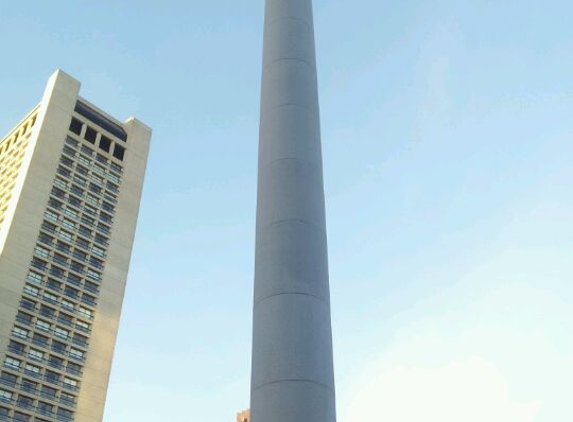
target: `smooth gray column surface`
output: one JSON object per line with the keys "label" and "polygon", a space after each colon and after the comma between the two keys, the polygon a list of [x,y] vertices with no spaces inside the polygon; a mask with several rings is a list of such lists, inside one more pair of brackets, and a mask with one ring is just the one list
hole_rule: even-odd
{"label": "smooth gray column surface", "polygon": [[312,0],[266,0],[260,127],[255,278],[251,398],[251,422],[332,422],[336,421],[326,233],[319,116],[312,8]]}

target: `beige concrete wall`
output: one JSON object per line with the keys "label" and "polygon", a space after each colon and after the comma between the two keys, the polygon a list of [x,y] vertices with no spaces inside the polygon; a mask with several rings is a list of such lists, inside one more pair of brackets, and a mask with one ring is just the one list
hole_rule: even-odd
{"label": "beige concrete wall", "polygon": [[7,222],[5,242],[0,257],[0,361],[3,362],[6,348],[17,310],[34,248],[36,242],[56,170],[69,124],[70,115],[79,91],[79,83],[64,73],[59,71],[49,79],[38,113],[38,117],[16,187],[16,194],[14,198],[14,211]]}

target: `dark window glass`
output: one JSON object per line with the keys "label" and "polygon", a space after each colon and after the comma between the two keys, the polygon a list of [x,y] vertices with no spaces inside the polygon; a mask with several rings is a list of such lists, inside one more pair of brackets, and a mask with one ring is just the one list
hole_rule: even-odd
{"label": "dark window glass", "polygon": [[67,169],[63,168],[64,167],[59,166],[57,170],[58,174],[60,174],[66,177],[70,177],[71,176],[71,172]]}
{"label": "dark window glass", "polygon": [[60,313],[59,318],[58,316],[58,321],[68,326],[72,325],[73,321],[73,318],[70,316],[66,314]]}
{"label": "dark window glass", "polygon": [[41,335],[37,333],[34,333],[32,340],[34,344],[44,347],[47,347],[48,343],[48,337]]}
{"label": "dark window glass", "polygon": [[67,244],[61,241],[57,241],[56,248],[64,253],[69,253],[71,247]]}
{"label": "dark window glass", "polygon": [[75,111],[79,114],[85,117],[99,126],[105,129],[112,134],[122,140],[126,142],[127,135],[124,129],[119,125],[113,122],[112,121],[82,102],[78,101],[76,104]]}
{"label": "dark window glass", "polygon": [[60,396],[61,401],[66,402],[64,403],[68,405],[72,405],[74,404],[76,400],[75,396],[72,395],[66,392],[62,392],[61,391]]}
{"label": "dark window glass", "polygon": [[114,148],[114,152],[113,153],[114,157],[122,161],[123,161],[125,152],[125,148],[121,146],[118,144],[116,144]]}
{"label": "dark window glass", "polygon": [[[25,298],[24,297],[21,301],[21,306],[26,309],[33,310],[35,310],[36,303]],[[31,316],[30,318],[30,323],[31,321]],[[24,313],[23,315],[25,315]]]}
{"label": "dark window glass", "polygon": [[45,397],[51,398],[55,398],[56,396],[57,390],[46,386],[43,386],[42,389],[42,395]]}
{"label": "dark window glass", "polygon": [[71,168],[73,167],[73,161],[70,159],[66,157],[61,157],[60,160],[60,162],[67,166]]}
{"label": "dark window glass", "polygon": [[102,135],[100,139],[99,147],[100,147],[103,151],[110,152],[112,141],[108,138]]}
{"label": "dark window glass", "polygon": [[66,350],[66,346],[64,343],[54,340],[52,340],[52,350],[62,354],[65,354]]}
{"label": "dark window glass", "polygon": [[81,201],[74,197],[69,197],[68,200],[69,203],[73,206],[77,208],[81,208]]}
{"label": "dark window glass", "polygon": [[40,309],[40,313],[41,315],[49,318],[53,318],[55,314],[55,310],[51,308],[44,305],[41,305]]}
{"label": "dark window glass", "polygon": [[65,409],[59,408],[57,413],[59,417],[70,419],[72,419],[73,415],[73,413],[72,412]]}
{"label": "dark window glass", "polygon": [[30,421],[30,416],[17,412],[15,412],[13,420],[19,422],[26,422]]}
{"label": "dark window glass", "polygon": [[76,244],[86,249],[89,249],[89,242],[81,238],[77,238],[76,240]]}
{"label": "dark window glass", "polygon": [[6,385],[13,386],[16,384],[17,380],[17,376],[14,375],[3,371],[0,377],[1,382]]}
{"label": "dark window glass", "polygon": [[54,372],[47,370],[46,371],[45,379],[50,382],[55,383],[56,383],[59,381],[60,377],[60,375]]}
{"label": "dark window glass", "polygon": [[62,368],[64,363],[63,359],[59,358],[55,356],[51,355],[49,358],[49,365],[55,368]]}
{"label": "dark window glass", "polygon": [[[75,285],[79,286],[81,283],[81,278],[78,276],[74,274],[68,274],[68,276],[67,278],[69,282]],[[79,252],[78,249],[77,251],[76,249],[74,253]]]}
{"label": "dark window glass", "polygon": [[31,408],[33,405],[33,399],[29,397],[20,395],[17,402],[19,407],[26,408]]}
{"label": "dark window glass", "polygon": [[53,406],[49,404],[41,402],[38,405],[37,409],[39,413],[46,415],[51,415],[53,411]]}
{"label": "dark window glass", "polygon": [[15,353],[19,354],[23,354],[25,349],[25,347],[23,344],[12,341],[10,341],[9,346],[8,345],[9,350]]}
{"label": "dark window glass", "polygon": [[66,286],[64,293],[69,297],[76,298],[78,295],[78,291],[75,289]]}
{"label": "dark window glass", "polygon": [[[32,316],[27,314],[20,311],[19,311],[17,315],[17,320],[26,324],[31,324],[32,322]],[[27,301],[31,303],[33,302]]]}
{"label": "dark window glass", "polygon": [[82,367],[81,365],[72,362],[68,362],[67,367],[67,371],[74,374],[79,375],[81,375]]}
{"label": "dark window glass", "polygon": [[80,136],[82,128],[82,123],[78,120],[76,118],[72,118],[72,120],[70,126],[70,131]]}
{"label": "dark window glass", "polygon": [[86,131],[84,137],[87,141],[93,144],[95,144],[97,133],[94,129],[88,126],[86,129]]}
{"label": "dark window glass", "polygon": [[62,283],[57,282],[50,278],[47,283],[48,288],[49,288],[57,292],[61,292],[62,290]]}
{"label": "dark window glass", "polygon": [[88,169],[80,165],[79,164],[76,168],[76,171],[83,175],[88,175]]}
{"label": "dark window glass", "polygon": [[36,382],[31,381],[27,379],[23,379],[21,383],[21,389],[28,392],[33,393],[35,393],[36,392],[37,384]]}

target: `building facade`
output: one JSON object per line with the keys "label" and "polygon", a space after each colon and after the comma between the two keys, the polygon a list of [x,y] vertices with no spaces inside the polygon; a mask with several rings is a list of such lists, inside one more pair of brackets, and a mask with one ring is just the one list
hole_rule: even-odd
{"label": "building facade", "polygon": [[237,412],[236,418],[236,422],[250,422],[250,410],[245,410],[238,413]]}
{"label": "building facade", "polygon": [[151,133],[148,127],[133,118],[123,122],[118,121],[79,96],[80,82],[58,70],[50,78],[42,100],[0,143],[0,421],[26,421],[45,422],[58,421],[101,422],[136,225]]}

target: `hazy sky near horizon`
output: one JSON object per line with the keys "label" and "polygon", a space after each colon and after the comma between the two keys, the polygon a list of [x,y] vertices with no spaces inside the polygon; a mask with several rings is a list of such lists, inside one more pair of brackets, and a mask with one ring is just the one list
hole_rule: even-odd
{"label": "hazy sky near horizon", "polygon": [[[569,1],[451,0],[314,0],[321,107],[339,422],[383,421],[402,422],[565,422],[573,420],[570,392],[573,388],[573,117],[573,3]],[[79,1],[0,1],[0,95],[0,132],[5,133],[40,99],[48,75],[60,67],[82,82],[81,96],[121,119],[134,115],[154,129],[142,206],[104,422],[210,421],[232,422],[236,411],[248,407],[259,93],[263,0],[97,2]]]}

